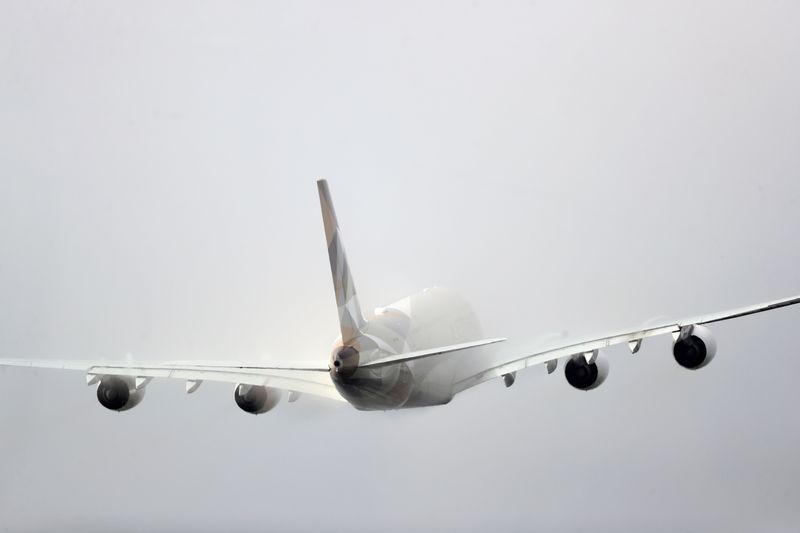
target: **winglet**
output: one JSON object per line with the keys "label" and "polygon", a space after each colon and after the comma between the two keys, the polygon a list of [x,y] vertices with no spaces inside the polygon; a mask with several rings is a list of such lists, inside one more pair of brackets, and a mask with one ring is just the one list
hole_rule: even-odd
{"label": "winglet", "polygon": [[337,219],[326,180],[318,180],[317,183],[329,257],[343,342],[346,344],[358,335],[364,326],[365,322],[356,293],[341,237]]}

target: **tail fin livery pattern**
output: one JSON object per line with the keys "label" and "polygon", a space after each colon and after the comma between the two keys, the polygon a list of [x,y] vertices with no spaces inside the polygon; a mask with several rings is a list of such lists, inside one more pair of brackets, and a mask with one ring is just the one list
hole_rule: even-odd
{"label": "tail fin livery pattern", "polygon": [[355,290],[349,265],[346,256],[336,216],[326,180],[318,180],[317,182],[331,270],[342,337],[342,341],[346,344],[354,339],[364,327],[365,322]]}

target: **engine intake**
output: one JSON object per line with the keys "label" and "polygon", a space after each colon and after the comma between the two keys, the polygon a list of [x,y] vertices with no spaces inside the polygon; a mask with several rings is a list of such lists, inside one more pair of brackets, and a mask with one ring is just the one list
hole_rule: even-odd
{"label": "engine intake", "polygon": [[714,357],[716,353],[716,342],[710,330],[704,326],[696,325],[692,327],[690,333],[683,338],[679,338],[673,345],[673,355],[678,364],[687,369],[695,370],[706,366]]}
{"label": "engine intake", "polygon": [[251,414],[262,414],[274,408],[279,402],[281,398],[281,390],[262,386],[242,384],[238,384],[234,392],[236,404],[244,411]]}
{"label": "engine intake", "polygon": [[145,393],[145,387],[137,389],[135,385],[135,378],[128,376],[103,376],[100,380],[97,389],[97,396],[98,400],[102,406],[110,410],[119,411],[124,411],[133,408],[141,402]]}
{"label": "engine intake", "polygon": [[570,359],[565,366],[565,376],[569,384],[576,389],[588,391],[594,389],[604,382],[607,378],[609,369],[607,360],[597,357],[593,363],[588,363],[582,354]]}

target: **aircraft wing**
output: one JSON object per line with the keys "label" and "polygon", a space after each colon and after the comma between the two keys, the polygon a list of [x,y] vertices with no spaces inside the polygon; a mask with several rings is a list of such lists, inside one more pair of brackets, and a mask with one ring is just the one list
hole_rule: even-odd
{"label": "aircraft wing", "polygon": [[540,352],[512,359],[490,367],[455,383],[455,393],[459,392],[494,378],[510,375],[525,368],[546,364],[549,373],[554,372],[557,360],[583,355],[587,362],[595,360],[598,350],[627,342],[632,353],[636,353],[641,346],[643,339],[664,334],[672,334],[677,339],[680,335],[690,333],[692,326],[701,326],[772,310],[800,303],[800,296],[791,297],[750,306],[667,323],[654,327],[614,334],[602,337],[550,348]]}
{"label": "aircraft wing", "polygon": [[114,362],[110,361],[103,361],[44,359],[0,359],[0,367],[22,367],[60,369],[81,371],[85,373],[88,384],[94,384],[100,376],[125,376],[134,378],[138,387],[143,386],[154,378],[178,379],[186,381],[186,392],[194,392],[203,381],[265,386],[298,393],[305,393],[333,400],[344,401],[335,388],[329,377],[327,364],[313,363],[293,363],[243,362],[237,363],[187,362],[143,363],[131,361]]}

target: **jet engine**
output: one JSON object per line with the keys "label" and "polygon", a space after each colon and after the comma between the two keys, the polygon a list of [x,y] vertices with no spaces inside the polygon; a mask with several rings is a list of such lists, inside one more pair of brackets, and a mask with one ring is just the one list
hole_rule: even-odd
{"label": "jet engine", "polygon": [[682,367],[694,370],[704,367],[713,359],[716,352],[716,342],[710,330],[704,326],[694,325],[686,335],[681,335],[675,342],[673,346],[673,354],[675,359]]}
{"label": "jet engine", "polygon": [[97,396],[99,403],[108,409],[118,411],[124,411],[133,408],[141,402],[145,393],[145,387],[137,389],[135,383],[135,378],[128,376],[116,376],[111,375],[100,378],[97,389]]}
{"label": "jet engine", "polygon": [[263,386],[242,384],[238,384],[235,389],[234,394],[235,400],[238,406],[244,411],[253,414],[262,414],[274,408],[279,402],[281,398],[281,390]]}
{"label": "jet engine", "polygon": [[588,391],[596,388],[606,380],[609,370],[608,362],[604,358],[596,357],[592,363],[588,362],[583,354],[572,357],[565,366],[565,376],[569,384],[576,389]]}

